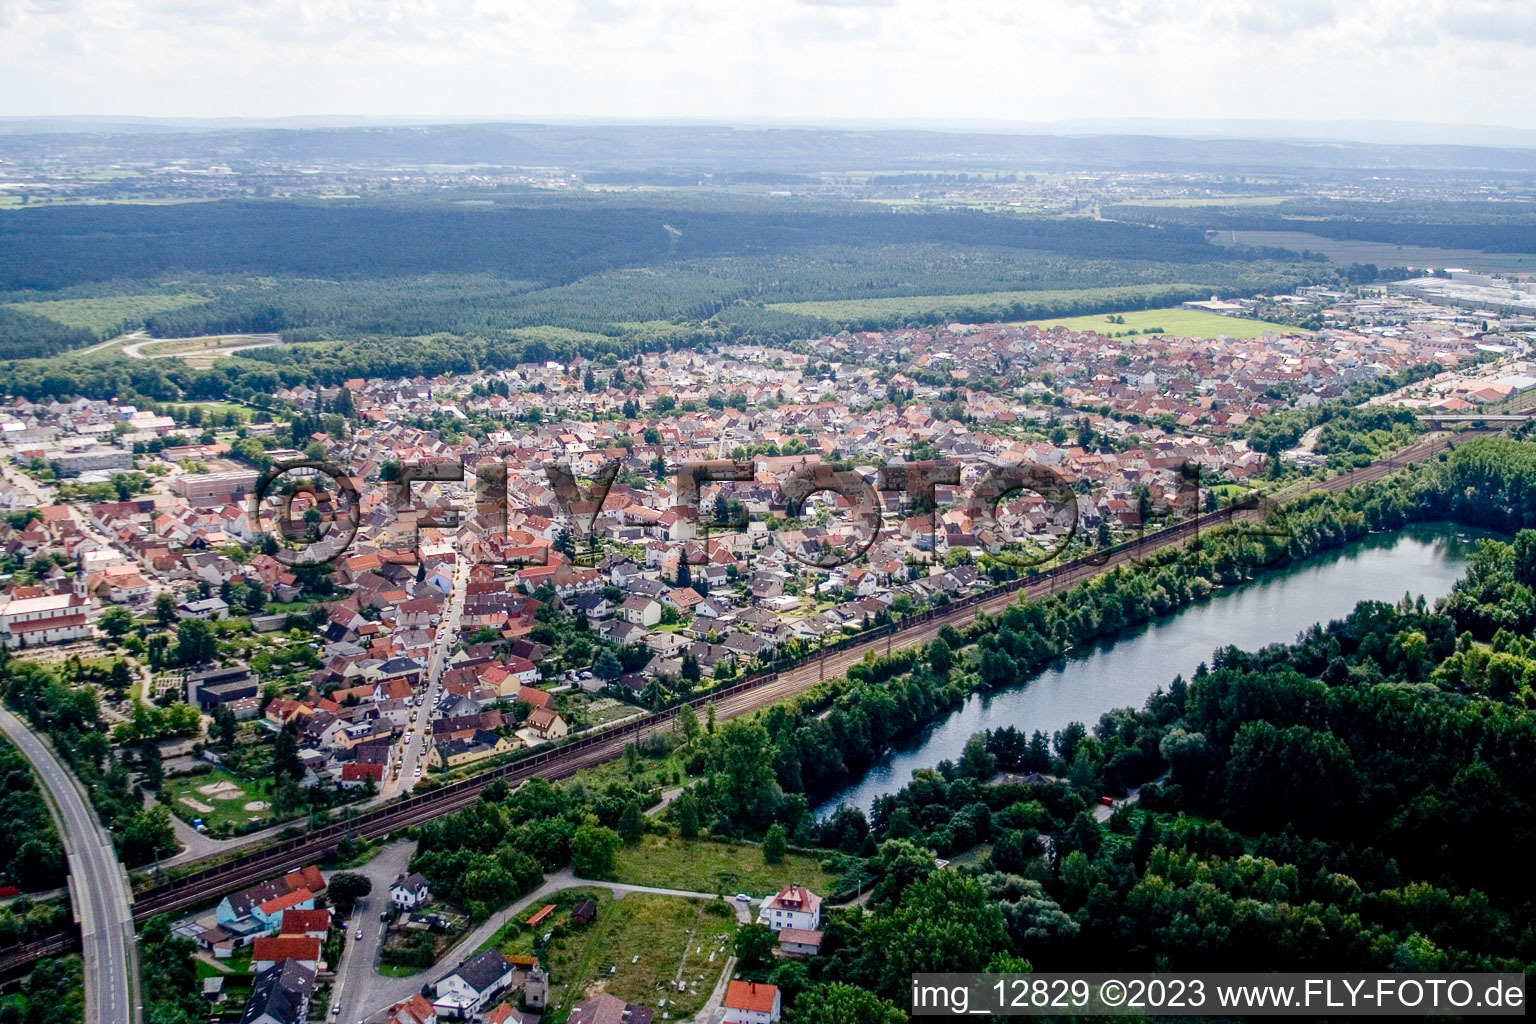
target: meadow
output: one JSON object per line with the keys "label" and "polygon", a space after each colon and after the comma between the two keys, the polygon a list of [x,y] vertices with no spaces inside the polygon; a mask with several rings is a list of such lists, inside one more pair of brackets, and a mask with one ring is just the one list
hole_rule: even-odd
{"label": "meadow", "polygon": [[[1292,326],[1261,320],[1236,317],[1178,307],[1146,310],[1131,310],[1110,314],[1031,320],[1029,324],[1042,327],[1064,326],[1075,332],[1094,330],[1110,336],[1124,335],[1133,330],[1145,335],[1149,330],[1161,329],[1161,333],[1179,337],[1214,338],[1222,335],[1246,339],[1255,338],[1268,331],[1297,333],[1299,329]],[[1120,317],[1124,323],[1109,320],[1110,315]]]}
{"label": "meadow", "polygon": [[[726,902],[634,893],[616,899],[607,889],[574,888],[562,891],[551,898],[558,908],[553,938],[540,957],[550,979],[549,1011],[561,1017],[579,1000],[600,990],[632,1003],[665,1010],[671,1019],[687,1019],[699,1010],[710,995],[731,953],[737,925],[733,908]],[[536,937],[514,921],[493,941],[506,954],[528,954]],[[597,901],[597,917],[584,928],[569,922],[569,911],[580,900],[589,898]]]}

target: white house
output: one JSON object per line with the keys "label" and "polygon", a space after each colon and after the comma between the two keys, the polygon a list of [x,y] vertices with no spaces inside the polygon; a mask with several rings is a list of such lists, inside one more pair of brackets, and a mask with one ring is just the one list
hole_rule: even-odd
{"label": "white house", "polygon": [[781,996],[777,987],[770,984],[747,981],[731,981],[722,1004],[724,1011],[723,1024],[776,1024],[781,1018]]}
{"label": "white house", "polygon": [[490,949],[463,962],[449,974],[437,981],[434,987],[436,998],[433,1005],[440,1017],[467,1019],[477,1016],[490,1002],[492,997],[511,983],[515,968],[497,949]]}
{"label": "white house", "polygon": [[807,931],[817,931],[820,927],[820,913],[821,897],[800,886],[792,885],[785,887],[773,898],[762,904],[758,922],[765,925],[775,932],[787,927]]}
{"label": "white house", "polygon": [[412,910],[426,903],[430,897],[429,881],[419,873],[414,873],[393,884],[390,890],[391,901],[398,908],[405,910]]}

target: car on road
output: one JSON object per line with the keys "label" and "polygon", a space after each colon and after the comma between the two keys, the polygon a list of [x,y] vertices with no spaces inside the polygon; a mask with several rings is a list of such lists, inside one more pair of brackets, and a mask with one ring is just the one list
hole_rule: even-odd
{"label": "car on road", "polygon": [[340,1010],[340,1004],[338,1003],[333,1005],[331,1011],[331,1016],[339,1016]]}
{"label": "car on road", "polygon": [[738,902],[745,903],[751,903],[751,897],[745,893],[737,893],[735,898]]}
{"label": "car on road", "polygon": [[388,911],[384,911],[380,913],[380,922],[388,922]]}
{"label": "car on road", "polygon": [[361,940],[363,937],[363,931],[360,927],[354,934],[354,940]]}

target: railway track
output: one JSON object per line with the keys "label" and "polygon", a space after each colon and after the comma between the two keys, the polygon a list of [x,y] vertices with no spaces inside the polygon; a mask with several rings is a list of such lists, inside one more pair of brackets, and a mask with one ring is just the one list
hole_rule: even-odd
{"label": "railway track", "polygon": [[[755,676],[689,701],[698,710],[713,701],[719,720],[745,715],[798,694],[826,678],[838,678],[870,652],[891,653],[930,642],[945,626],[964,624],[980,612],[995,614],[1022,595],[1038,597],[1064,590],[1134,559],[1183,542],[1213,528],[1262,522],[1275,504],[1314,491],[1338,492],[1440,454],[1452,441],[1444,438],[1419,442],[1389,458],[1329,480],[1286,489],[1268,500],[1230,506],[1030,577],[1010,581],[967,598],[858,634],[778,671]],[[301,836],[267,845],[185,876],[138,891],[134,897],[134,920],[139,923],[157,914],[190,909],[226,893],[313,861],[331,850],[345,835],[371,839],[445,815],[473,803],[485,785],[495,780],[517,783],[536,776],[555,781],[621,756],[626,746],[658,730],[672,728],[677,707],[626,722],[429,792],[310,830]],[[63,933],[0,952],[0,974],[79,946],[78,935]]]}

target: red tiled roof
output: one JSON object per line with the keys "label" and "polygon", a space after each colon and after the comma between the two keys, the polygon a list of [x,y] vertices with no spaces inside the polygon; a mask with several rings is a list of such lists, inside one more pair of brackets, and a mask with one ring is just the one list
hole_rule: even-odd
{"label": "red tiled roof", "polygon": [[319,961],[321,951],[321,939],[302,936],[265,937],[254,939],[252,956],[253,961],[279,961],[285,959],[291,959],[303,961]]}
{"label": "red tiled roof", "polygon": [[728,1008],[768,1013],[772,1011],[778,990],[775,985],[745,981],[731,981],[722,1005]]}
{"label": "red tiled roof", "polygon": [[284,936],[303,935],[311,931],[329,931],[331,924],[331,911],[327,909],[288,909],[283,912],[279,933]]}
{"label": "red tiled roof", "polygon": [[260,912],[270,915],[285,911],[313,898],[313,894],[309,889],[299,888],[279,897],[275,897],[259,905]]}

